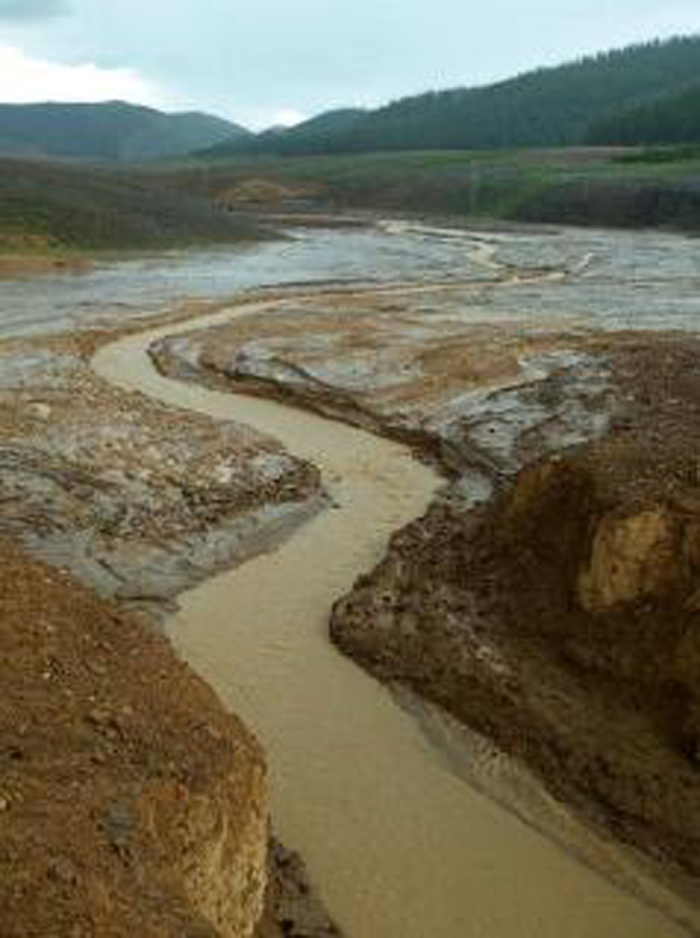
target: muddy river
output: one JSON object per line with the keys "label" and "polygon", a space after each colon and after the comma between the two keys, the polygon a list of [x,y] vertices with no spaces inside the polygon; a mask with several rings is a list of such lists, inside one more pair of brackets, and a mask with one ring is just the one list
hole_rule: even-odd
{"label": "muddy river", "polygon": [[[460,752],[469,772],[456,771],[457,759],[448,757],[425,713],[422,720],[328,644],[327,624],[330,605],[379,560],[391,533],[424,510],[440,481],[429,469],[415,462],[402,447],[355,429],[271,402],[206,390],[157,375],[147,356],[147,346],[161,335],[184,331],[192,325],[150,331],[108,346],[95,359],[97,373],[118,385],[140,391],[169,404],[247,423],[278,438],[294,453],[319,465],[335,505],[305,526],[281,548],[205,583],[182,598],[182,611],[170,624],[170,634],[178,650],[258,733],[268,752],[273,782],[275,823],[282,839],[302,851],[325,900],[351,938],[668,938],[688,933],[678,922],[687,914],[680,904],[630,869],[614,849],[590,841],[571,819],[562,819],[559,845],[486,794],[512,785],[518,771],[464,737]],[[259,310],[265,303],[197,319],[197,327]],[[627,891],[592,869],[591,863],[627,882]]]}
{"label": "muddy river", "polygon": [[[330,604],[380,559],[392,532],[424,511],[440,480],[397,445],[343,425],[262,400],[213,392],[163,378],[152,368],[145,349],[157,337],[261,309],[260,301],[183,326],[151,331],[105,347],[94,366],[106,379],[176,406],[250,424],[279,438],[292,452],[319,465],[336,506],[314,519],[278,550],[207,582],[183,597],[182,610],[169,628],[177,648],[259,735],[268,752],[273,782],[275,823],[282,838],[303,853],[329,907],[351,938],[671,938],[685,934],[692,912],[630,866],[620,852],[589,837],[560,807],[546,803],[519,771],[472,738],[419,707],[407,707],[332,648],[326,635]],[[493,232],[468,243],[459,232],[437,232],[417,226],[390,225],[381,230],[291,232],[290,240],[243,248],[202,251],[99,266],[86,276],[59,275],[0,283],[0,337],[50,333],[137,320],[177,301],[227,298],[258,287],[328,282],[454,282],[450,316],[494,322],[499,316],[548,312],[588,328],[696,328],[700,322],[700,255],[694,239],[655,234],[566,231]],[[500,287],[493,284],[504,264],[535,273]],[[513,807],[550,830],[550,838],[519,817]],[[566,271],[566,277],[546,278],[549,270]]]}
{"label": "muddy river", "polygon": [[480,232],[481,245],[496,246],[498,261],[539,274],[549,268],[566,271],[568,276],[558,282],[515,282],[506,290],[489,288],[498,271],[474,260],[474,244],[451,229],[442,234],[425,226],[387,222],[381,229],[292,231],[287,240],[242,247],[171,253],[154,258],[99,264],[90,274],[54,274],[29,280],[0,281],[0,338],[107,326],[145,317],[178,301],[225,299],[261,287],[337,282],[414,282],[441,280],[465,285],[464,296],[455,293],[455,314],[475,321],[519,314],[566,316],[599,328],[697,328],[700,324],[700,245],[695,238],[647,232],[611,232],[570,229],[529,229],[520,233]]}

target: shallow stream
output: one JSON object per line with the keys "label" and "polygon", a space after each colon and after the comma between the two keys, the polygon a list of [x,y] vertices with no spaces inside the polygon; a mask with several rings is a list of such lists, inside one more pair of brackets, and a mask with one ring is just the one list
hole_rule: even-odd
{"label": "shallow stream", "polygon": [[[261,310],[260,303],[199,319],[194,324],[149,331],[106,346],[95,359],[96,372],[109,381],[176,406],[251,425],[280,439],[291,452],[318,465],[336,505],[303,527],[279,549],[209,581],[182,597],[182,610],[169,627],[175,647],[259,735],[267,751],[271,769],[275,826],[282,839],[302,852],[327,904],[351,938],[674,938],[687,933],[652,905],[657,902],[681,918],[684,910],[660,889],[637,877],[636,898],[576,858],[577,851],[603,867],[617,866],[626,880],[625,862],[602,845],[590,844],[573,822],[565,837],[565,850],[467,781],[435,741],[439,733],[398,703],[389,691],[340,654],[329,643],[327,629],[330,605],[381,558],[390,534],[424,510],[440,481],[400,446],[361,431],[269,401],[212,391],[159,376],[147,356],[147,347],[157,338]],[[477,746],[461,746],[461,757],[469,760],[469,776],[488,790],[518,773]]]}

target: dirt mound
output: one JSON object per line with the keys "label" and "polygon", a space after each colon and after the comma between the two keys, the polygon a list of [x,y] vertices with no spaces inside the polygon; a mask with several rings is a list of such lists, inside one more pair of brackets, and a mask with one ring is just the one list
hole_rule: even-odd
{"label": "dirt mound", "polygon": [[310,198],[316,195],[316,190],[311,187],[293,187],[265,179],[249,179],[216,194],[215,200],[218,205],[228,208],[248,206],[267,207],[277,207],[291,201]]}

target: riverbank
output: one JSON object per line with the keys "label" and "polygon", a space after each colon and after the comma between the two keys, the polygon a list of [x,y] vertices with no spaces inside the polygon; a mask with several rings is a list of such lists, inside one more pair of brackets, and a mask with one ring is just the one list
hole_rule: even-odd
{"label": "riverbank", "polygon": [[250,936],[262,910],[268,832],[266,771],[260,747],[236,718],[225,712],[210,689],[177,659],[167,642],[124,615],[117,605],[102,603],[63,572],[32,561],[5,541],[0,549],[0,674],[2,679],[0,778],[0,919],[2,934],[14,938],[43,934],[71,936],[145,934],[179,937],[185,934]]}
{"label": "riverbank", "polygon": [[[455,231],[431,250],[430,232],[415,235],[428,256],[444,260],[444,275],[432,286],[419,276],[410,284],[356,288],[329,285],[250,298],[231,314],[225,310],[183,326],[190,334],[168,340],[174,321],[156,333],[136,335],[138,314],[125,310],[121,326],[112,312],[112,334],[97,335],[89,322],[108,320],[106,313],[81,311],[83,335],[4,342],[3,433],[15,442],[2,479],[8,518],[18,531],[38,533],[37,543],[66,526],[66,540],[80,544],[79,532],[112,585],[110,550],[127,570],[130,542],[148,550],[157,568],[174,548],[177,568],[191,582],[219,567],[182,565],[196,539],[221,514],[236,513],[235,485],[249,480],[252,494],[262,480],[249,472],[258,458],[279,463],[279,442],[308,461],[291,458],[278,498],[297,468],[311,462],[325,467],[325,483],[337,508],[315,516],[286,547],[240,568],[230,594],[217,580],[185,597],[183,613],[171,626],[178,647],[226,700],[258,728],[271,752],[277,816],[284,836],[310,858],[313,878],[332,876],[323,893],[351,922],[357,914],[344,906],[360,890],[360,933],[371,933],[379,915],[398,916],[401,938],[432,932],[463,937],[471,928],[509,934],[504,915],[511,917],[517,935],[610,933],[610,920],[623,934],[673,935],[676,925],[624,896],[498,809],[489,806],[448,769],[443,750],[426,743],[424,722],[400,712],[379,687],[330,649],[325,637],[329,607],[384,555],[387,538],[426,507],[433,485],[403,492],[403,479],[427,471],[391,446],[377,459],[383,442],[314,417],[307,427],[298,410],[216,394],[216,401],[193,385],[166,383],[150,372],[144,357],[147,346],[155,340],[160,367],[191,380],[229,389],[252,387],[259,397],[273,395],[408,440],[455,478],[447,505],[463,517],[477,495],[500,487],[543,451],[557,452],[563,441],[585,443],[606,437],[617,414],[618,388],[610,374],[629,359],[630,346],[610,361],[623,337],[590,334],[596,316],[594,297],[602,276],[608,305],[614,295],[608,258],[590,257],[593,246],[619,244],[613,272],[622,295],[626,259],[619,243],[602,233],[581,243],[548,234],[525,240]],[[692,920],[692,912],[621,863],[613,844],[600,868],[677,919]],[[654,289],[663,297],[666,271],[675,296],[683,291],[684,242],[637,242],[656,257]],[[130,390],[107,388],[85,367],[97,347],[133,329],[133,338],[105,350],[97,360],[112,381],[134,383]],[[583,828],[558,814],[566,845],[591,862],[601,859],[600,845],[584,848]],[[138,610],[166,609],[177,591],[147,590],[124,596]],[[503,777],[503,757],[470,760],[484,771],[478,784],[492,795]],[[211,417],[261,421],[263,436],[226,426]],[[388,617],[375,616],[375,625],[395,620],[393,581],[388,581]],[[289,585],[308,590],[316,605],[290,600]],[[532,873],[527,891],[511,890],[525,864]],[[498,868],[510,885],[505,898],[487,871]],[[387,257],[394,257],[403,236],[385,237]],[[332,774],[342,753],[352,761],[339,775]],[[179,438],[192,432],[200,457]],[[551,907],[552,883],[565,901]],[[426,877],[426,856],[441,877]],[[270,687],[286,689],[283,708]],[[460,257],[461,282],[448,265]],[[576,310],[571,297],[585,298],[585,310]],[[292,885],[292,895],[305,895],[307,886]],[[236,469],[226,483],[219,468]],[[676,316],[689,316],[689,307],[679,304]],[[650,336],[649,355],[661,346]],[[362,771],[354,753],[366,753]],[[434,531],[425,527],[427,551]]]}
{"label": "riverbank", "polygon": [[90,258],[59,254],[21,254],[10,252],[0,254],[0,280],[15,279],[56,273],[56,272],[76,274],[84,273],[94,268],[94,261]]}
{"label": "riverbank", "polygon": [[4,509],[0,530],[20,541],[35,555],[63,567],[102,596],[118,599],[131,609],[161,618],[182,590],[215,571],[265,549],[324,506],[317,471],[287,456],[276,442],[246,428],[168,410],[137,396],[120,394],[93,378],[89,363],[93,350],[106,337],[89,333],[47,339],[14,340],[0,345],[0,385],[4,406],[1,412],[0,477],[4,492]]}
{"label": "riverbank", "polygon": [[[223,935],[250,934],[265,901],[264,938],[279,938],[285,921],[305,926],[315,938],[339,934],[316,899],[301,861],[276,846],[266,872],[269,805],[263,757],[257,744],[235,719],[229,717],[153,631],[170,614],[181,591],[220,570],[272,548],[325,505],[316,471],[285,454],[277,443],[248,429],[158,407],[139,395],[121,394],[94,378],[89,361],[99,345],[135,327],[112,319],[112,330],[23,338],[0,343],[0,531],[28,553],[4,543],[0,568],[4,631],[0,659],[11,671],[3,681],[7,702],[0,816],[8,849],[1,855],[0,918],[3,934],[25,936],[66,921],[65,934],[123,934],[127,927],[179,936],[192,928]],[[69,790],[74,849],[65,849],[62,808],[47,813],[36,806],[60,803]],[[195,834],[201,853],[192,859],[189,843],[166,845],[169,824]],[[193,727],[207,724],[230,761],[208,754]],[[231,834],[220,862],[208,857],[222,846],[216,830],[224,821]],[[191,304],[166,315],[171,324],[202,311]],[[217,884],[234,877],[242,886],[220,901]],[[110,839],[112,810],[129,816]],[[144,686],[156,710],[134,703]],[[163,772],[149,754],[156,733]],[[167,720],[161,711],[175,695],[180,703]],[[141,664],[150,669],[148,681],[139,677]],[[56,709],[57,692],[66,705]],[[40,883],[43,902],[34,900]]]}
{"label": "riverbank", "polygon": [[[554,795],[605,836],[642,850],[660,877],[696,902],[697,841],[692,804],[697,796],[694,687],[689,647],[695,627],[692,595],[694,492],[691,469],[697,397],[692,375],[699,352],[690,337],[596,331],[581,317],[510,318],[495,327],[490,303],[487,323],[462,322],[451,290],[440,288],[324,298],[290,317],[273,311],[156,344],[152,352],[162,371],[213,387],[243,390],[289,402],[411,443],[457,478],[447,495],[392,543],[387,560],[335,607],[332,632],[342,648],[384,680],[407,683],[529,765]],[[563,284],[585,275],[585,267],[573,262],[567,271],[540,270],[534,281]],[[522,275],[510,268],[488,290],[509,289]],[[491,507],[473,509],[492,492],[500,493]]]}

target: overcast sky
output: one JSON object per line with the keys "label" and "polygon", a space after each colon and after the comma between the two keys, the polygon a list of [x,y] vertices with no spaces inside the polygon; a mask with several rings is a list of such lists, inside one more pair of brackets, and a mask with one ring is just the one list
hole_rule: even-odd
{"label": "overcast sky", "polygon": [[578,55],[659,36],[700,31],[700,0],[440,0],[0,0],[0,101],[125,99],[167,108],[207,110],[256,128],[297,119],[337,106],[374,106],[394,98],[428,89],[489,82],[541,64],[555,64]]}

